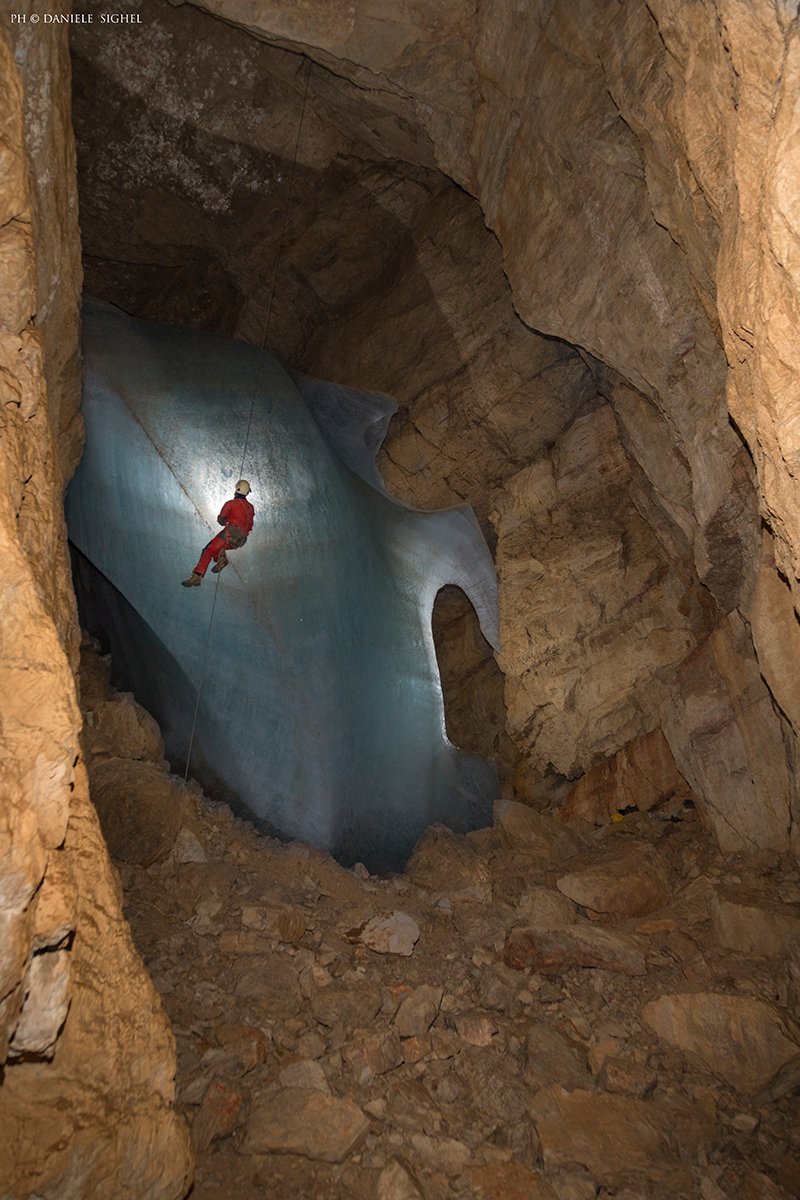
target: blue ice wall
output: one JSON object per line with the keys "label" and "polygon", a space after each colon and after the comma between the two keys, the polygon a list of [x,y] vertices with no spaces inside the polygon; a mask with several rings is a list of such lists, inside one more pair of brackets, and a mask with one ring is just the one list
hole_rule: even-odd
{"label": "blue ice wall", "polygon": [[220,579],[197,717],[190,773],[273,833],[306,840],[348,863],[361,860],[376,871],[401,866],[421,832],[436,820],[462,832],[488,823],[497,783],[493,766],[452,746],[445,734],[442,696],[431,630],[434,595],[447,583],[457,583],[471,597],[490,641],[497,642],[495,577],[486,545],[468,508],[421,514],[387,497],[373,461],[392,411],[387,400],[289,375],[272,356],[242,343],[134,320],[108,305],[91,303],[84,313],[86,450],[66,499],[70,537],[77,550],[76,582],[85,621],[108,639],[119,677],[160,720],[172,765],[184,769],[217,578],[209,573],[200,589],[179,587],[217,527],[216,515],[238,477],[251,401],[255,402],[244,473],[251,483],[257,521],[247,545],[234,553]]}

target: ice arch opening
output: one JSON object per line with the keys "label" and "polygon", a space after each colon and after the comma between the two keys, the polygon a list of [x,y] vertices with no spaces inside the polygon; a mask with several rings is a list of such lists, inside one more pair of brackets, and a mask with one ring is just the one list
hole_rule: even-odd
{"label": "ice arch opening", "polygon": [[[349,863],[362,861],[375,871],[401,866],[423,829],[438,819],[461,832],[488,823],[497,782],[489,762],[457,750],[446,737],[442,696],[431,626],[433,599],[445,584],[457,584],[470,596],[489,640],[497,644],[496,582],[488,548],[468,507],[424,514],[394,501],[381,489],[373,459],[387,416],[385,402],[296,376],[296,384],[272,356],[239,342],[137,321],[109,305],[88,304],[84,316],[86,450],[68,495],[69,534],[79,553],[76,576],[86,622],[107,640],[119,671],[158,718],[174,765],[184,760],[197,707],[192,772],[272,832],[309,841]],[[258,520],[247,546],[232,557],[215,602],[213,577],[189,594],[176,585],[214,529],[215,515],[234,484],[252,402],[253,413],[247,464]]]}

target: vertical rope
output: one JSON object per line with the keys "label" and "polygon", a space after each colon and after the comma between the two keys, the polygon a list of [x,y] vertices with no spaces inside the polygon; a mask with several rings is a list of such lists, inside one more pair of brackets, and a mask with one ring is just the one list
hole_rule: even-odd
{"label": "vertical rope", "polygon": [[[260,345],[262,356],[266,346],[279,268],[283,250],[293,192],[300,141],[310,82],[311,60],[306,61],[306,79],[300,116],[298,124],[283,220],[274,266],[264,330]],[[206,678],[211,635],[221,576],[221,571],[217,576],[202,659],[201,676],[195,703],[184,775],[184,784],[188,778],[201,698]],[[243,475],[262,364],[260,359],[253,387],[240,468],[238,479]]]}
{"label": "vertical rope", "polygon": [[[260,347],[263,353],[266,346],[276,286],[278,272],[283,250],[293,192],[297,160],[309,88],[311,68],[311,60],[307,58],[306,79],[300,117],[298,124],[284,215],[274,267],[264,331]],[[259,363],[252,394],[239,477],[243,475],[260,374],[261,364]]]}
{"label": "vertical rope", "polygon": [[217,576],[215,585],[212,605],[203,654],[200,680],[194,710],[185,769],[183,778],[185,784],[188,778],[200,701],[207,672],[207,665],[214,614],[218,596],[221,571]]}

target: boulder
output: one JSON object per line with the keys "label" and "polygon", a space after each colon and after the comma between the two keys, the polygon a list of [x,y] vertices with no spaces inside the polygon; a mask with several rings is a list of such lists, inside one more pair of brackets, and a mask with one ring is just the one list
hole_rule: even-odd
{"label": "boulder", "polygon": [[506,844],[515,849],[523,850],[553,864],[562,862],[583,849],[584,842],[572,832],[567,830],[553,819],[522,803],[500,798],[494,805],[494,819]]}
{"label": "boulder", "polygon": [[519,898],[518,905],[519,915],[528,926],[544,931],[558,930],[575,922],[577,914],[575,906],[566,896],[553,889],[538,887],[524,892]]}
{"label": "boulder", "polygon": [[154,763],[114,757],[94,759],[89,766],[90,791],[110,854],[119,861],[146,867],[165,860],[174,845],[181,825],[184,787],[177,778],[162,771]]}
{"label": "boulder", "polygon": [[593,859],[589,865],[571,871],[557,880],[558,890],[574,902],[597,912],[610,913],[622,917],[642,916],[665,905],[671,896],[666,867],[661,857],[647,845],[630,845],[620,848],[614,847],[599,860]]}
{"label": "boulder", "polygon": [[769,1005],[755,998],[707,992],[664,995],[646,1005],[641,1013],[644,1023],[665,1042],[697,1060],[709,1071],[744,1093],[757,1093],[766,1088],[779,1070],[800,1054],[800,1044],[794,1031],[789,1031],[779,1013]]}
{"label": "boulder", "polygon": [[442,999],[443,989],[430,985],[422,985],[416,988],[403,999],[394,1018],[394,1024],[400,1036],[406,1038],[414,1036],[420,1037],[427,1033],[436,1016]]}
{"label": "boulder", "polygon": [[318,991],[311,999],[311,1008],[314,1016],[318,1023],[326,1027],[341,1025],[348,1029],[368,1027],[381,1007],[382,997],[380,991],[364,982],[357,985],[335,984]]}
{"label": "boulder", "polygon": [[519,927],[511,931],[506,941],[504,955],[506,965],[518,970],[529,968],[542,972],[557,974],[575,967],[598,968],[633,976],[646,974],[645,953],[646,943],[642,938],[599,927],[589,922],[577,922],[561,930],[547,931],[524,927]]}
{"label": "boulder", "polygon": [[749,901],[732,893],[719,892],[712,901],[712,912],[716,937],[722,945],[744,955],[773,959],[785,959],[789,956],[793,942],[800,937],[800,912],[796,906],[761,903],[755,900]]}
{"label": "boulder", "polygon": [[428,891],[450,893],[468,893],[479,899],[487,901],[491,900],[491,886],[487,864],[466,839],[439,823],[428,828],[417,843],[406,867],[406,874],[414,883]]}
{"label": "boulder", "polygon": [[413,952],[420,935],[419,927],[412,917],[400,911],[396,911],[385,915],[373,917],[358,931],[358,941],[376,953],[397,955],[409,957]]}
{"label": "boulder", "polygon": [[382,1170],[378,1180],[376,1196],[376,1200],[423,1200],[423,1195],[409,1169],[397,1159],[393,1158]]}
{"label": "boulder", "polygon": [[329,1094],[330,1088],[325,1073],[320,1064],[313,1060],[307,1059],[300,1059],[284,1067],[280,1072],[278,1077],[281,1085],[286,1088],[297,1088],[307,1090],[318,1091]]}
{"label": "boulder", "polygon": [[674,1190],[679,1195],[691,1195],[692,1178],[691,1164],[696,1151],[709,1132],[699,1112],[670,1105],[582,1090],[568,1091],[556,1085],[542,1089],[532,1098],[530,1110],[541,1144],[543,1162],[547,1171],[578,1166],[585,1168],[605,1187],[615,1190],[623,1184],[639,1184],[646,1180]]}
{"label": "boulder", "polygon": [[158,724],[152,716],[138,704],[131,693],[120,693],[95,705],[86,715],[85,728],[86,748],[90,756],[101,755],[129,759],[161,762],[165,756],[164,744]]}
{"label": "boulder", "polygon": [[340,1163],[351,1154],[364,1139],[369,1129],[369,1120],[355,1103],[347,1099],[340,1099],[316,1090],[285,1088],[271,1090],[253,1102],[244,1145],[247,1154],[298,1154],[317,1161]]}
{"label": "boulder", "polygon": [[528,1029],[525,1040],[523,1078],[533,1092],[556,1082],[569,1090],[576,1088],[592,1089],[592,1079],[583,1048],[550,1025],[542,1021],[535,1021]]}
{"label": "boulder", "polygon": [[481,1200],[558,1200],[558,1195],[543,1175],[520,1162],[494,1162],[468,1167],[465,1174],[473,1190],[472,1194]]}

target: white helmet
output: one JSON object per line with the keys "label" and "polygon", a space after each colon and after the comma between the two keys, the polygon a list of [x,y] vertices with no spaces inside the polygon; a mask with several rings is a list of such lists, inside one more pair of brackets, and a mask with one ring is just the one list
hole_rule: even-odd
{"label": "white helmet", "polygon": [[235,490],[239,493],[246,496],[252,491],[249,483],[246,479],[242,479],[237,482]]}

